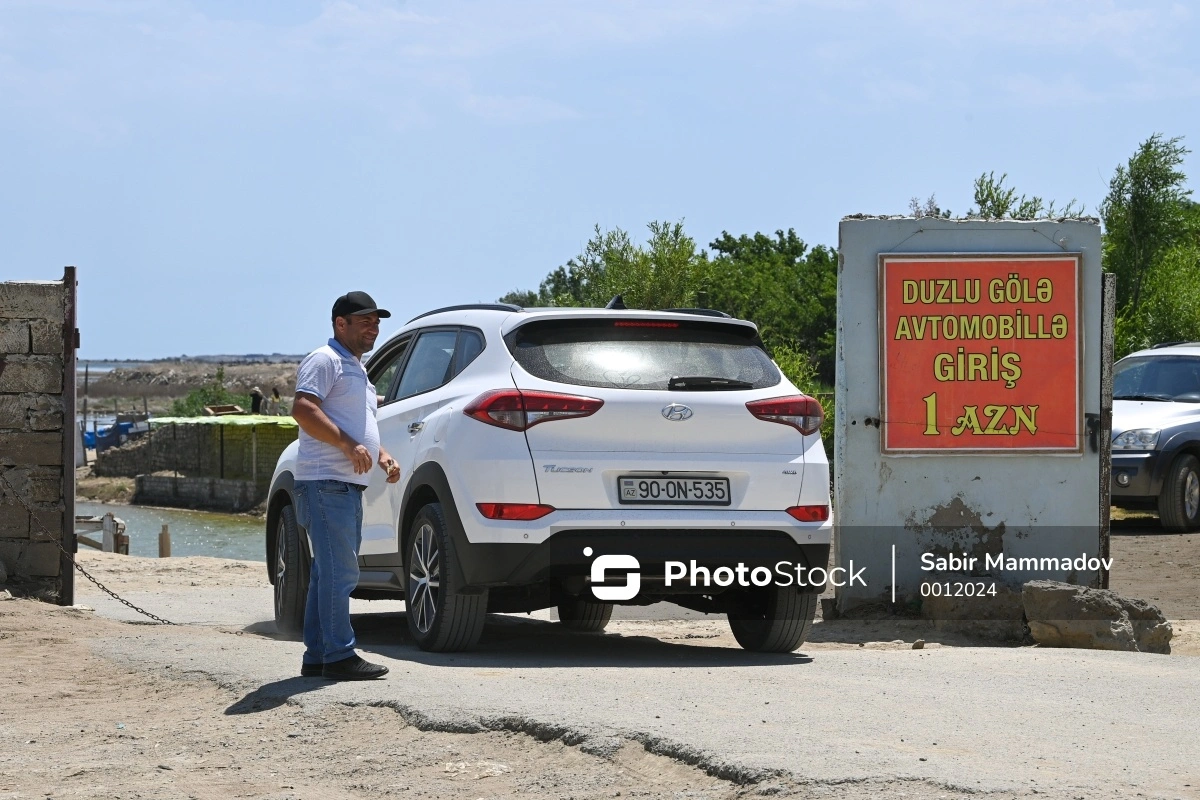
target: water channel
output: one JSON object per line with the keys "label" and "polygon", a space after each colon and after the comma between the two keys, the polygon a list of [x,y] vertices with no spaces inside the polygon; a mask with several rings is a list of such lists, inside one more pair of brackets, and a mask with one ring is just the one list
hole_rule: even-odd
{"label": "water channel", "polygon": [[[164,523],[169,526],[172,545],[172,556],[204,556],[265,562],[264,521],[253,517],[176,509],[76,501],[76,514],[100,516],[110,512],[125,521],[130,543],[129,554],[135,556],[158,557],[158,535]],[[101,534],[88,534],[98,542]]]}

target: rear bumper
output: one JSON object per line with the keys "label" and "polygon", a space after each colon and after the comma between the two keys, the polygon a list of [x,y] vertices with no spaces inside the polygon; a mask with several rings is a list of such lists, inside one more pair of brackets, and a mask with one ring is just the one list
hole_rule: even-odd
{"label": "rear bumper", "polygon": [[[530,585],[545,581],[589,577],[592,563],[599,555],[629,555],[637,559],[643,583],[653,584],[664,575],[667,560],[714,569],[742,564],[751,569],[759,565],[771,569],[781,561],[808,567],[826,567],[830,547],[829,540],[800,543],[783,531],[746,529],[733,532],[727,527],[719,531],[667,529],[579,529],[559,531],[538,544],[518,544],[455,542],[455,548],[466,585],[482,587]],[[813,586],[810,591],[820,591],[823,587]]]}
{"label": "rear bumper", "polygon": [[685,535],[713,534],[725,539],[750,531],[778,532],[791,538],[797,544],[830,544],[834,525],[831,520],[819,523],[801,523],[783,511],[735,511],[706,508],[665,508],[661,509],[629,508],[594,510],[560,509],[540,519],[532,521],[503,521],[485,519],[475,506],[458,509],[465,539],[472,544],[500,544],[527,545],[543,543],[560,534],[571,531],[619,532],[625,535],[649,531],[669,531]]}

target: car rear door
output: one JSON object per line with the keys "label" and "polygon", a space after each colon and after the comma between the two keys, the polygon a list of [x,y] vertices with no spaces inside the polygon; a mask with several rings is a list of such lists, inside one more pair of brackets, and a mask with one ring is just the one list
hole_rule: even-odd
{"label": "car rear door", "polygon": [[797,394],[762,349],[752,326],[711,321],[618,318],[606,316],[591,319],[539,320],[517,328],[505,338],[516,360],[511,375],[521,391],[580,395],[604,401],[602,406],[590,416],[549,421],[527,428],[526,435],[535,466],[541,502],[559,508],[595,509],[697,506],[743,510],[781,510],[797,504],[804,475],[805,436],[795,428],[758,419],[747,407],[747,402]]}

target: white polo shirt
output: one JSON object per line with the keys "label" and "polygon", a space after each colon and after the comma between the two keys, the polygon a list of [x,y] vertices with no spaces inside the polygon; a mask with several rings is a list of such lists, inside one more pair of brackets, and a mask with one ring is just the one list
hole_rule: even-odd
{"label": "white polo shirt", "polygon": [[[326,345],[315,350],[302,361],[298,369],[296,390],[320,398],[322,409],[332,422],[355,441],[365,446],[370,453],[373,467],[377,461],[380,447],[377,419],[377,395],[360,360],[332,337]],[[356,475],[351,461],[336,447],[313,438],[300,428],[296,480],[339,480],[363,486],[369,485],[370,472]]]}

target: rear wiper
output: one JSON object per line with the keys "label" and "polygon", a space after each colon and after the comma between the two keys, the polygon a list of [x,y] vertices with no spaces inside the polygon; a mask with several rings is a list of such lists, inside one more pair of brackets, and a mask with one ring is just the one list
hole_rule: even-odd
{"label": "rear wiper", "polygon": [[753,384],[740,380],[706,376],[673,376],[668,383],[668,390],[693,390],[697,391],[708,390],[728,390],[749,389],[753,388]]}
{"label": "rear wiper", "polygon": [[1165,395],[1145,394],[1127,394],[1125,395],[1114,395],[1113,400],[1138,400],[1161,401],[1167,401],[1171,398]]}

